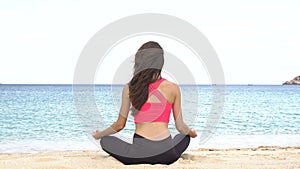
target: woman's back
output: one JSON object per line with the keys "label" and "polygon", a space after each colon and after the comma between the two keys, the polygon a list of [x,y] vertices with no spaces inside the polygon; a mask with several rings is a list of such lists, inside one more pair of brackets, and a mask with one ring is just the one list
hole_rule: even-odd
{"label": "woman's back", "polygon": [[[175,84],[164,79],[161,79],[160,79],[153,83],[154,85],[157,81],[159,83],[156,87],[154,93],[153,91],[151,95],[149,95],[148,99],[145,104],[149,104],[153,106],[157,104],[163,105],[159,108],[162,110],[156,110],[158,114],[163,113],[162,116],[163,117],[170,115],[165,113],[171,113],[169,112],[163,112],[165,107],[172,106],[169,108],[172,108],[175,101],[176,95],[176,91],[175,93],[176,88]],[[161,140],[168,137],[170,133],[168,129],[168,121],[162,120],[162,119],[159,121],[148,121],[137,123],[136,124],[136,128],[135,133],[136,133],[149,139],[154,140]],[[141,118],[144,114],[140,114]],[[160,84],[160,80],[163,80]]]}

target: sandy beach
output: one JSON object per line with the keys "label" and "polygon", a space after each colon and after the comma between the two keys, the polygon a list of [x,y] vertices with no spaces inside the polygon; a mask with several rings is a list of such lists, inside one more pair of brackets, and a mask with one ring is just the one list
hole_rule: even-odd
{"label": "sandy beach", "polygon": [[289,169],[300,168],[300,147],[260,147],[256,148],[226,149],[202,149],[186,151],[178,161],[170,165],[148,165],[144,164],[138,165],[124,165],[102,151],[64,151],[31,153],[17,154],[0,154],[0,169],[18,169],[22,168],[35,169],[75,169],[80,168],[84,169],[93,168],[107,168],[111,169],[116,168],[144,168],[148,169],[169,168],[233,168],[289,168]]}

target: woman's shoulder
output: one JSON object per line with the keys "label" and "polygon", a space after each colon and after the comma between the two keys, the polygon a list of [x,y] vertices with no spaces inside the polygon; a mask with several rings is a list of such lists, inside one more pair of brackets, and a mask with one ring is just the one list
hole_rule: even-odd
{"label": "woman's shoulder", "polygon": [[162,87],[172,90],[178,90],[179,88],[178,84],[175,83],[167,80],[166,78],[162,83],[161,82]]}
{"label": "woman's shoulder", "polygon": [[127,84],[126,83],[123,87],[123,94],[127,94],[128,96],[129,92],[129,85]]}
{"label": "woman's shoulder", "polygon": [[161,90],[165,95],[166,98],[168,98],[169,102],[174,103],[175,99],[180,93],[179,87],[178,84],[177,84],[173,82],[167,81],[169,80],[164,80],[161,84]]}
{"label": "woman's shoulder", "polygon": [[129,84],[127,82],[123,87],[123,89],[129,89]]}

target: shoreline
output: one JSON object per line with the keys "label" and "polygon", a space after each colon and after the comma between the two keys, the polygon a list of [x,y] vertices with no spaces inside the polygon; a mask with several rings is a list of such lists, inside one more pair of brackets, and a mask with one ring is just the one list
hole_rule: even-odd
{"label": "shoreline", "polygon": [[[255,148],[263,146],[274,147],[300,147],[300,134],[296,135],[234,135],[219,135],[213,136],[208,140],[204,143],[201,143],[200,137],[195,138],[191,140],[189,147],[186,149],[192,151],[202,149],[240,149]],[[81,138],[83,139],[75,140],[71,139],[67,140],[37,140],[33,139],[29,140],[24,140],[20,143],[19,141],[1,142],[0,154],[12,154],[35,153],[41,152],[70,151],[97,151],[102,150],[100,146],[99,141],[95,140],[91,140],[87,138]],[[127,142],[131,143],[131,136],[128,136]]]}
{"label": "shoreline", "polygon": [[9,168],[13,169],[22,168],[33,168],[37,169],[42,168],[55,168],[60,169],[83,168],[147,168],[205,168],[300,168],[300,146],[289,146],[285,147],[275,146],[260,146],[256,148],[229,148],[225,149],[209,148],[202,148],[195,150],[189,150],[185,151],[181,158],[171,165],[151,165],[147,164],[133,165],[124,165],[103,151],[102,150],[96,151],[85,150],[81,151],[50,151],[30,153],[4,154],[0,154],[0,168]]}

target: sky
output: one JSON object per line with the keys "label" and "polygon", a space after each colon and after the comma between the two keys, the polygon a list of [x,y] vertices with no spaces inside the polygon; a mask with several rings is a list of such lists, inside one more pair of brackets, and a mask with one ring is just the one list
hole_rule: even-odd
{"label": "sky", "polygon": [[[126,16],[147,13],[158,13],[171,15],[184,20],[195,26],[209,41],[217,53],[224,72],[226,84],[281,84],[285,81],[300,75],[300,24],[299,20],[300,12],[300,1],[293,1],[259,0],[245,1],[231,0],[227,1],[217,0],[206,1],[196,0],[183,1],[169,0],[155,0],[149,1],[131,0],[121,1],[111,0],[107,1],[75,0],[31,0],[23,1],[12,0],[8,1],[0,0],[0,83],[7,84],[72,84],[76,65],[81,52],[89,40],[101,29],[111,23]],[[124,41],[113,48],[106,56],[104,61],[99,65],[95,79],[95,83],[111,83],[117,68],[124,60],[135,53],[142,43],[151,40],[158,41],[166,51],[174,54],[187,65],[199,84],[211,84],[209,75],[205,69],[205,63],[195,59],[192,52],[181,44],[173,39],[156,35],[142,35]],[[165,73],[164,76],[171,77]]]}

